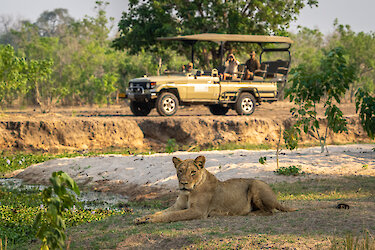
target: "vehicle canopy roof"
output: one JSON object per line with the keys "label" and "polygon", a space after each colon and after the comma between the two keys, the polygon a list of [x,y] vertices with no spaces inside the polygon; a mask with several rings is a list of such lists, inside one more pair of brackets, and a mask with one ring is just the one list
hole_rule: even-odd
{"label": "vehicle canopy roof", "polygon": [[194,42],[199,41],[224,42],[235,42],[258,43],[280,43],[291,44],[294,42],[288,37],[276,36],[254,35],[227,34],[207,33],[202,34],[189,35],[185,35],[170,37],[164,37],[156,38],[159,40],[190,41]]}

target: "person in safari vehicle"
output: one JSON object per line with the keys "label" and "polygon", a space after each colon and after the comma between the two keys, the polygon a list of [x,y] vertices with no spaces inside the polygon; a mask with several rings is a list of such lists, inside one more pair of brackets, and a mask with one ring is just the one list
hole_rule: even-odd
{"label": "person in safari vehicle", "polygon": [[251,51],[250,55],[250,59],[246,61],[245,66],[246,64],[246,69],[245,73],[244,80],[252,80],[254,76],[254,73],[255,71],[260,69],[261,67],[260,63],[256,57],[256,55],[255,51]]}
{"label": "person in safari vehicle", "polygon": [[237,77],[236,73],[235,75],[234,73],[238,71],[238,65],[240,65],[240,62],[237,60],[236,60],[234,55],[229,53],[227,61],[225,63],[225,71],[224,71],[222,79],[225,80],[228,78],[234,79],[233,78]]}

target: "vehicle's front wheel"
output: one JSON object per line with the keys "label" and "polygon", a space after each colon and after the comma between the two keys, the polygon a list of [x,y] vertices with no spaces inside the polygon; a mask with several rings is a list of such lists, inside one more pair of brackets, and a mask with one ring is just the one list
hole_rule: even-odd
{"label": "vehicle's front wheel", "polygon": [[216,104],[214,105],[210,105],[208,106],[210,111],[213,115],[224,115],[229,111],[229,107],[223,107],[222,105]]}
{"label": "vehicle's front wheel", "polygon": [[235,109],[238,115],[251,115],[254,111],[256,106],[256,102],[254,97],[252,94],[248,93],[241,93],[235,105]]}
{"label": "vehicle's front wheel", "polygon": [[165,92],[158,97],[156,104],[156,108],[159,115],[164,116],[171,116],[175,114],[177,112],[179,103],[177,98],[173,93]]}
{"label": "vehicle's front wheel", "polygon": [[130,108],[132,112],[135,116],[146,116],[150,113],[152,109],[150,104],[148,103],[132,101],[130,103]]}

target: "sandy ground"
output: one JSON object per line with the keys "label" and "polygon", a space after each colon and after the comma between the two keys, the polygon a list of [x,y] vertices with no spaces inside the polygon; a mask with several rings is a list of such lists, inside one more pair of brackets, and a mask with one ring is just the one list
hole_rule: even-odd
{"label": "sandy ground", "polygon": [[[223,151],[211,151],[195,153],[187,152],[176,152],[171,154],[135,155],[128,156],[114,155],[94,157],[84,157],[56,159],[32,166],[15,176],[30,183],[42,183],[47,182],[53,171],[64,171],[74,178],[79,183],[89,184],[103,182],[116,184],[132,185],[155,188],[162,190],[174,190],[177,186],[177,180],[172,160],[173,155],[182,159],[194,158],[203,154],[206,158],[206,168],[221,180],[232,178],[255,178],[263,180],[269,183],[284,181],[292,182],[306,178],[313,178],[347,176],[352,175],[375,176],[375,159],[374,144],[357,144],[359,145],[328,146],[329,154],[320,154],[320,147],[305,148],[294,151],[284,150],[280,156],[280,166],[287,167],[293,165],[297,166],[307,174],[303,176],[288,176],[278,175],[273,172],[276,168],[275,150],[251,151],[245,150]],[[261,156],[267,158],[267,164],[261,165],[258,161]]]}

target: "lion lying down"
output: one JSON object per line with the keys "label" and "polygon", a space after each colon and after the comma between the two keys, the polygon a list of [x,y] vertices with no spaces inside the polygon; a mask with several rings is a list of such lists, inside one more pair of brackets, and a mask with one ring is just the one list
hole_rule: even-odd
{"label": "lion lying down", "polygon": [[296,210],[282,206],[277,200],[276,196],[268,184],[261,181],[253,179],[230,179],[223,182],[219,181],[216,177],[204,168],[205,160],[205,156],[199,156],[195,159],[181,160],[173,156],[173,162],[175,166],[179,183],[179,195],[174,205],[167,209],[154,214],[135,219],[136,224],[155,222],[167,222],[207,218],[208,216],[225,215],[247,215],[253,212],[261,212],[271,214],[274,209],[286,212]]}

